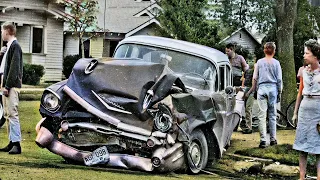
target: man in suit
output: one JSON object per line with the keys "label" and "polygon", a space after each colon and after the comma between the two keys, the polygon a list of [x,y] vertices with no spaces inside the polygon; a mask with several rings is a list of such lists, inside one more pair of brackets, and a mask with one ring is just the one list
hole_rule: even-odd
{"label": "man in suit", "polygon": [[15,37],[16,33],[16,27],[11,23],[3,23],[1,30],[3,40],[8,42],[7,45],[7,50],[3,57],[0,68],[0,74],[2,74],[1,89],[3,94],[2,98],[4,109],[4,114],[6,119],[8,123],[9,139],[10,141],[8,145],[0,150],[0,151],[4,152],[8,152],[10,154],[21,154],[21,148],[20,144],[21,138],[21,131],[18,112],[19,96],[19,92],[22,85],[23,62],[22,57],[22,50]]}

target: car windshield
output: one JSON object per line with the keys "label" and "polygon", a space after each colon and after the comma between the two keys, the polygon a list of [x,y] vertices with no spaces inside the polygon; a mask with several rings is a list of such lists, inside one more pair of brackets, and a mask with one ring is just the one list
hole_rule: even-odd
{"label": "car windshield", "polygon": [[200,57],[195,56],[175,51],[154,47],[142,45],[130,44],[122,44],[116,51],[113,58],[120,59],[133,59],[150,62],[157,63],[165,64],[169,70],[178,75],[187,87],[194,89],[204,89],[216,91],[217,90],[215,84],[217,77],[216,69],[214,65],[209,61]]}

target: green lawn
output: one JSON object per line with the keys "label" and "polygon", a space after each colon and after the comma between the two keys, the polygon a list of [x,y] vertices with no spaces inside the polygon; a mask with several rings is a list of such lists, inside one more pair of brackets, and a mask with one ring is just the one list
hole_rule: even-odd
{"label": "green lawn", "polygon": [[[121,169],[105,168],[89,167],[76,165],[66,164],[62,158],[49,152],[48,150],[39,148],[34,141],[36,137],[35,127],[37,123],[41,118],[38,110],[40,105],[39,101],[21,101],[19,109],[22,132],[23,136],[22,147],[22,155],[10,155],[0,151],[0,180],[15,179],[89,179],[128,179],[132,180],[151,179],[151,180],[160,179],[223,179],[222,176],[202,174],[194,176],[183,174],[177,174],[173,173],[165,174],[159,174],[136,171],[130,171]],[[292,161],[295,165],[297,162],[297,155],[295,151],[288,151],[290,148],[285,142],[292,144],[294,136],[294,132],[290,131],[279,131],[278,136],[282,145],[267,148],[263,150],[255,147],[258,145],[259,137],[258,132],[247,136],[240,133],[234,133],[231,145],[227,152],[232,153],[236,152],[240,154],[269,158],[279,161]],[[267,177],[253,176],[238,173],[233,171],[232,164],[236,161],[228,156],[224,156],[217,164],[214,169],[210,168],[210,171],[217,172],[221,175],[237,177],[241,179],[264,179]],[[4,127],[0,129],[0,147],[4,147],[8,142],[6,130]]]}
{"label": "green lawn", "polygon": [[[222,178],[215,175],[207,175],[203,174],[195,176],[191,176],[184,174],[176,174],[172,173],[168,174],[154,174],[136,171],[130,171],[119,169],[114,169],[96,168],[74,165],[66,164],[62,158],[49,152],[48,150],[39,148],[34,142],[36,135],[35,126],[41,117],[38,111],[39,107],[39,101],[21,101],[19,109],[20,113],[20,118],[23,137],[22,146],[22,155],[9,155],[3,152],[0,152],[0,179],[4,180],[11,179],[90,179],[128,179],[132,180],[151,179],[218,179]],[[4,128],[0,128],[0,146],[3,147],[8,143],[6,129]]]}

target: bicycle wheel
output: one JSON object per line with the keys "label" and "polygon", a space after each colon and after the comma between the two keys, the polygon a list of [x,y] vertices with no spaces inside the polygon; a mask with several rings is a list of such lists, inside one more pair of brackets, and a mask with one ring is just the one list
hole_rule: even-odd
{"label": "bicycle wheel", "polygon": [[288,122],[288,123],[291,127],[296,128],[297,125],[296,122],[292,121],[292,118],[294,114],[294,110],[296,102],[296,100],[293,100],[288,106],[286,110],[286,114]]}
{"label": "bicycle wheel", "polygon": [[[6,120],[4,117],[3,108],[2,103],[0,103],[0,128],[5,124]],[[0,97],[1,99],[1,95]]]}
{"label": "bicycle wheel", "polygon": [[286,117],[281,111],[277,110],[277,116],[276,121],[278,129],[279,128],[286,128],[287,126],[287,119]]}

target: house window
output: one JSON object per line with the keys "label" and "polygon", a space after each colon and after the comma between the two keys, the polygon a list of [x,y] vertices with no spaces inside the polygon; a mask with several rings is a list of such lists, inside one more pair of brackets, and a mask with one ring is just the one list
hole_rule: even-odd
{"label": "house window", "polygon": [[239,35],[240,39],[242,38],[241,32]]}
{"label": "house window", "polygon": [[32,49],[32,53],[43,53],[43,30],[44,29],[40,28],[33,27],[33,34]]}

